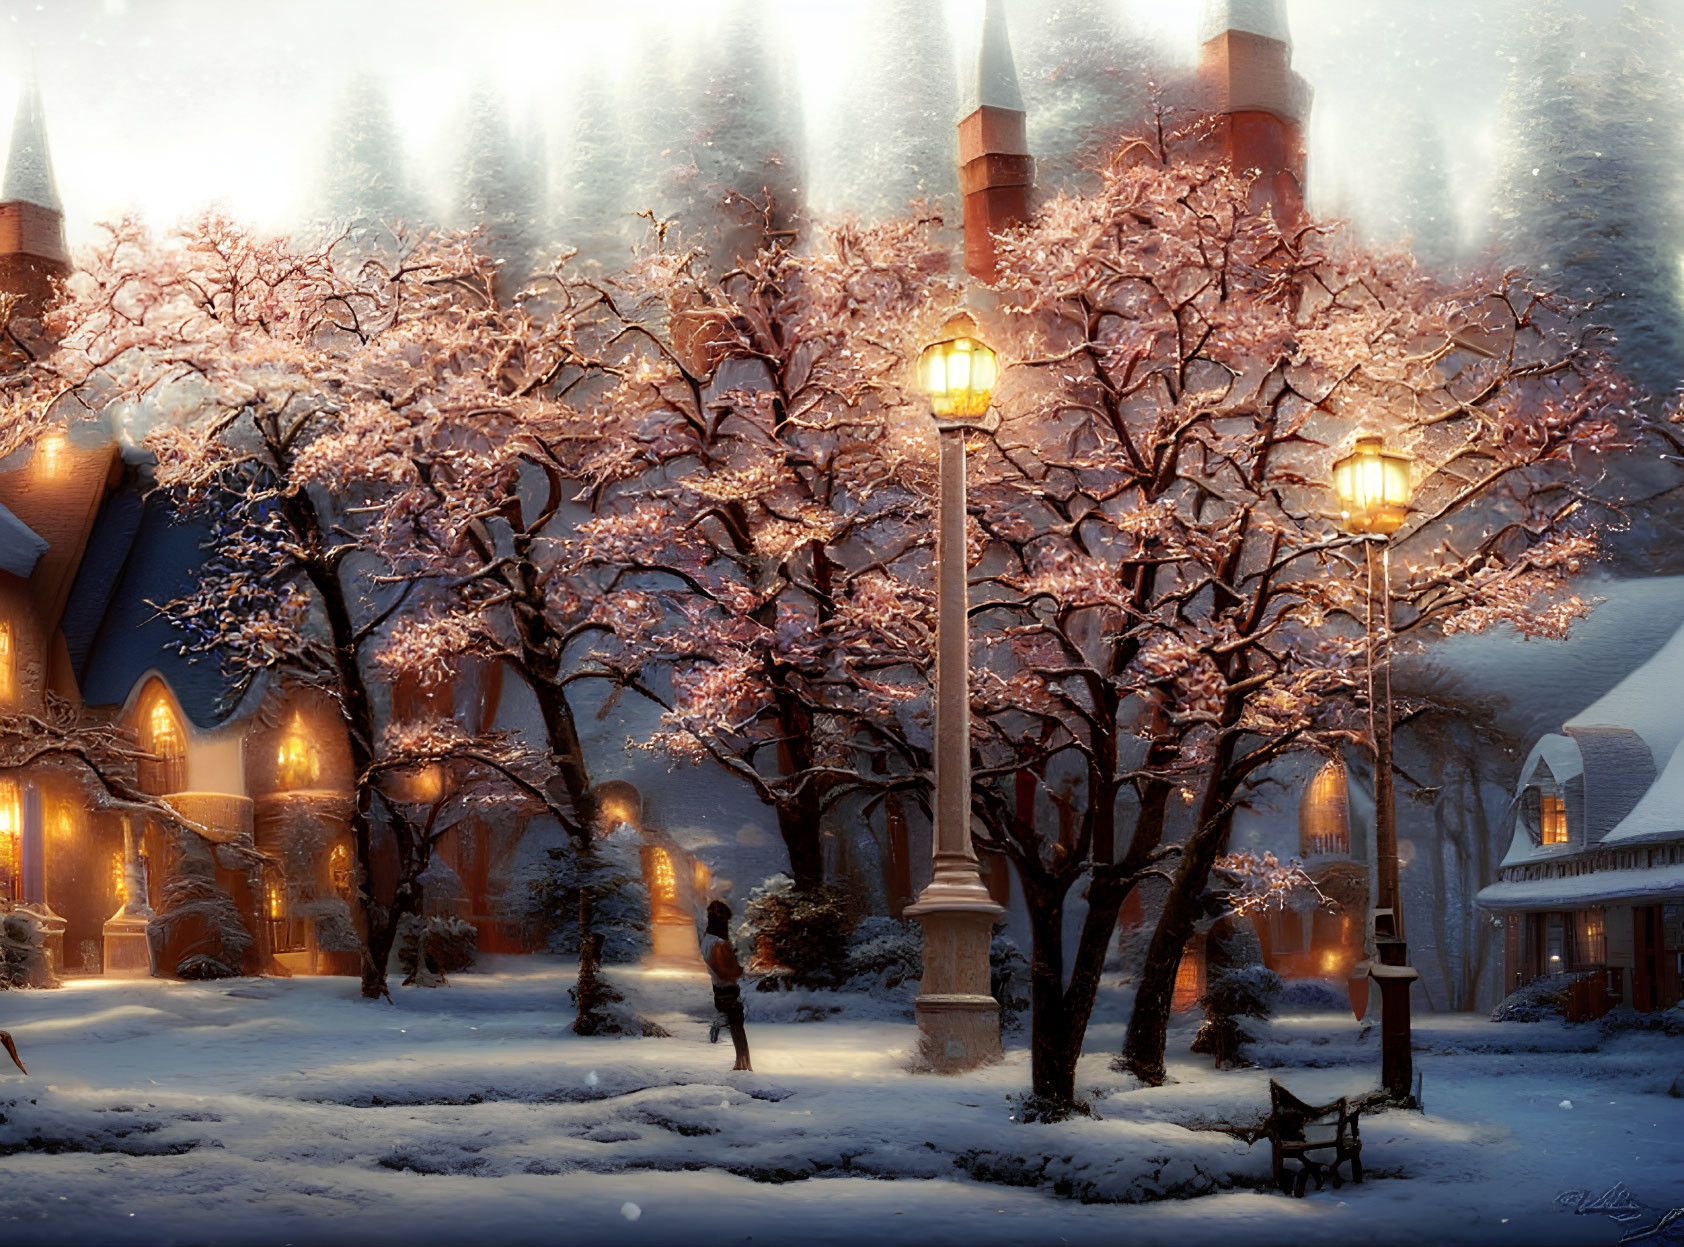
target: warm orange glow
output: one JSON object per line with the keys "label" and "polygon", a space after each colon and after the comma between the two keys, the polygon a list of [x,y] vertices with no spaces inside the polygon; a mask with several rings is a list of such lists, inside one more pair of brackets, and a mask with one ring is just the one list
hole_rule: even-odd
{"label": "warm orange glow", "polygon": [[1300,852],[1303,857],[1330,856],[1348,856],[1350,851],[1349,802],[1346,772],[1341,760],[1336,757],[1328,760],[1306,786],[1300,802]]}
{"label": "warm orange glow", "polygon": [[22,802],[18,783],[9,779],[0,779],[0,870],[4,877],[0,881],[0,891],[13,900],[19,899],[21,859]]}
{"label": "warm orange glow", "polygon": [[274,921],[285,916],[284,892],[280,881],[272,878],[267,884],[266,891],[266,916]]}
{"label": "warm orange glow", "polygon": [[676,881],[670,854],[665,849],[655,848],[651,855],[651,891],[654,900],[672,905],[676,900]]}
{"label": "warm orange glow", "polygon": [[353,887],[353,875],[349,848],[343,844],[338,844],[332,850],[329,856],[329,868],[332,889],[341,899],[349,903],[351,899]]}
{"label": "warm orange glow", "polygon": [[919,383],[930,399],[932,411],[938,420],[976,419],[987,413],[998,376],[998,365],[995,353],[975,337],[976,327],[969,317],[958,317],[944,328],[949,337],[926,348],[919,359]]}
{"label": "warm orange glow", "polygon": [[1323,971],[1330,974],[1337,970],[1340,960],[1339,952],[1330,950],[1322,954],[1321,965]]}
{"label": "warm orange glow", "polygon": [[68,444],[64,433],[55,431],[43,436],[37,446],[35,464],[40,474],[50,477],[56,477],[64,470],[68,448]]}
{"label": "warm orange glow", "polygon": [[142,765],[142,787],[157,796],[183,791],[186,783],[185,734],[161,685],[154,684],[142,715],[142,749],[156,756],[156,760]]}
{"label": "warm orange glow", "polygon": [[1540,806],[1540,821],[1541,841],[1543,845],[1567,844],[1569,840],[1568,827],[1564,800],[1560,795],[1546,794],[1541,797]]}
{"label": "warm orange glow", "polygon": [[1177,972],[1171,1005],[1173,1011],[1179,1012],[1194,1008],[1203,990],[1201,959],[1192,948],[1184,950]]}
{"label": "warm orange glow", "polygon": [[1352,452],[1333,465],[1333,486],[1341,505],[1341,522],[1348,532],[1359,534],[1391,534],[1405,522],[1411,494],[1411,460],[1406,456],[1386,450],[1382,437],[1364,435],[1357,438]]}
{"label": "warm orange glow", "polygon": [[700,860],[693,863],[693,883],[695,894],[706,897],[710,889],[712,878],[711,869]]}
{"label": "warm orange glow", "polygon": [[300,790],[313,788],[319,780],[321,767],[318,750],[308,736],[301,714],[295,711],[278,747],[277,756],[276,785],[281,790]]}
{"label": "warm orange glow", "polygon": [[113,855],[111,862],[111,878],[113,894],[119,902],[126,902],[128,898],[127,882],[125,864],[123,854],[119,851]]}
{"label": "warm orange glow", "polygon": [[15,695],[15,655],[11,623],[5,620],[0,620],[0,701],[10,702]]}

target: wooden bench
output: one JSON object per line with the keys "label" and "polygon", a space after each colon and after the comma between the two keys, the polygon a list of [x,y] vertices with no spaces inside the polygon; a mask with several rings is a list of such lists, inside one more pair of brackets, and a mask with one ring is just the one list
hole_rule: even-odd
{"label": "wooden bench", "polygon": [[[1338,1167],[1349,1161],[1351,1181],[1362,1182],[1360,1126],[1360,1109],[1351,1110],[1345,1097],[1324,1106],[1308,1105],[1270,1079],[1271,1111],[1267,1125],[1271,1145],[1273,1177],[1280,1190],[1301,1198],[1306,1192],[1309,1179],[1313,1176],[1319,1191],[1330,1176],[1336,1189],[1342,1185]],[[1288,1173],[1286,1161],[1296,1159],[1300,1166],[1296,1173]]]}

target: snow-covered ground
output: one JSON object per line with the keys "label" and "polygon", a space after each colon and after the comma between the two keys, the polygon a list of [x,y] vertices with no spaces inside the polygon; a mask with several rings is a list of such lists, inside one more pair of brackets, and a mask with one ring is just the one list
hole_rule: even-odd
{"label": "snow-covered ground", "polygon": [[[1095,1025],[1081,1073],[1099,1116],[1053,1126],[1014,1123],[1008,1097],[1026,1089],[1029,1062],[1019,1034],[1004,1065],[955,1079],[905,1073],[916,1031],[895,1006],[860,995],[749,996],[755,1073],[732,1074],[729,1040],[709,1046],[705,980],[623,970],[618,976],[644,1011],[674,1032],[670,1039],[581,1039],[567,1031],[567,969],[554,959],[504,958],[439,990],[398,990],[395,1006],[361,1002],[351,979],[237,980],[218,984],[82,981],[56,992],[0,993],[0,1023],[14,1034],[31,1074],[0,1077],[0,1241],[35,1244],[830,1243],[1612,1243],[1684,1204],[1684,1101],[1667,1093],[1684,1068],[1684,1041],[1642,1032],[1604,1040],[1597,1029],[1426,1015],[1415,1027],[1426,1114],[1384,1113],[1363,1122],[1367,1182],[1293,1200],[1267,1190],[1268,1143],[1251,1147],[1199,1125],[1254,1119],[1264,1108],[1271,1073],[1311,1101],[1373,1087],[1378,1036],[1335,1011],[1283,1015],[1256,1053],[1268,1068],[1214,1073],[1186,1052],[1187,1032],[1171,1033],[1172,1086],[1143,1090],[1107,1066],[1122,1037],[1114,1002]],[[1646,1211],[1626,1222],[1574,1208],[1620,1182]]]}

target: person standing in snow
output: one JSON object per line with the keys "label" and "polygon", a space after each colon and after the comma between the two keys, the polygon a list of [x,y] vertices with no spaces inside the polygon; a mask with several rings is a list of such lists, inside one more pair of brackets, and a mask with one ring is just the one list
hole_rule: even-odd
{"label": "person standing in snow", "polygon": [[751,1070],[739,981],[743,972],[729,939],[728,924],[733,912],[723,900],[714,900],[708,904],[706,932],[701,942],[701,952],[711,978],[715,1008],[726,1021],[736,1052],[735,1070]]}

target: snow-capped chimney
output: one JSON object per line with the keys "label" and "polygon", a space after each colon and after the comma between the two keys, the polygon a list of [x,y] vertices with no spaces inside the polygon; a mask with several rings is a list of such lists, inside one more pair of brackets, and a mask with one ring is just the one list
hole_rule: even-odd
{"label": "snow-capped chimney", "polygon": [[1003,0],[988,0],[975,80],[958,127],[960,187],[964,206],[965,267],[971,275],[990,281],[996,274],[994,234],[1027,220],[1029,191],[1033,180],[1033,163],[1026,141],[1026,115],[1006,25]]}
{"label": "snow-capped chimney", "polygon": [[31,72],[20,91],[4,177],[0,184],[0,293],[19,295],[22,301],[16,314],[38,320],[54,296],[56,286],[71,270],[64,234],[62,205],[55,182],[38,84]]}
{"label": "snow-capped chimney", "polygon": [[1204,0],[1200,29],[1199,77],[1207,109],[1220,118],[1216,138],[1222,156],[1235,170],[1258,172],[1258,189],[1283,221],[1295,220],[1303,210],[1305,157],[1303,130],[1309,114],[1312,90],[1291,65],[1291,41],[1283,0]]}

